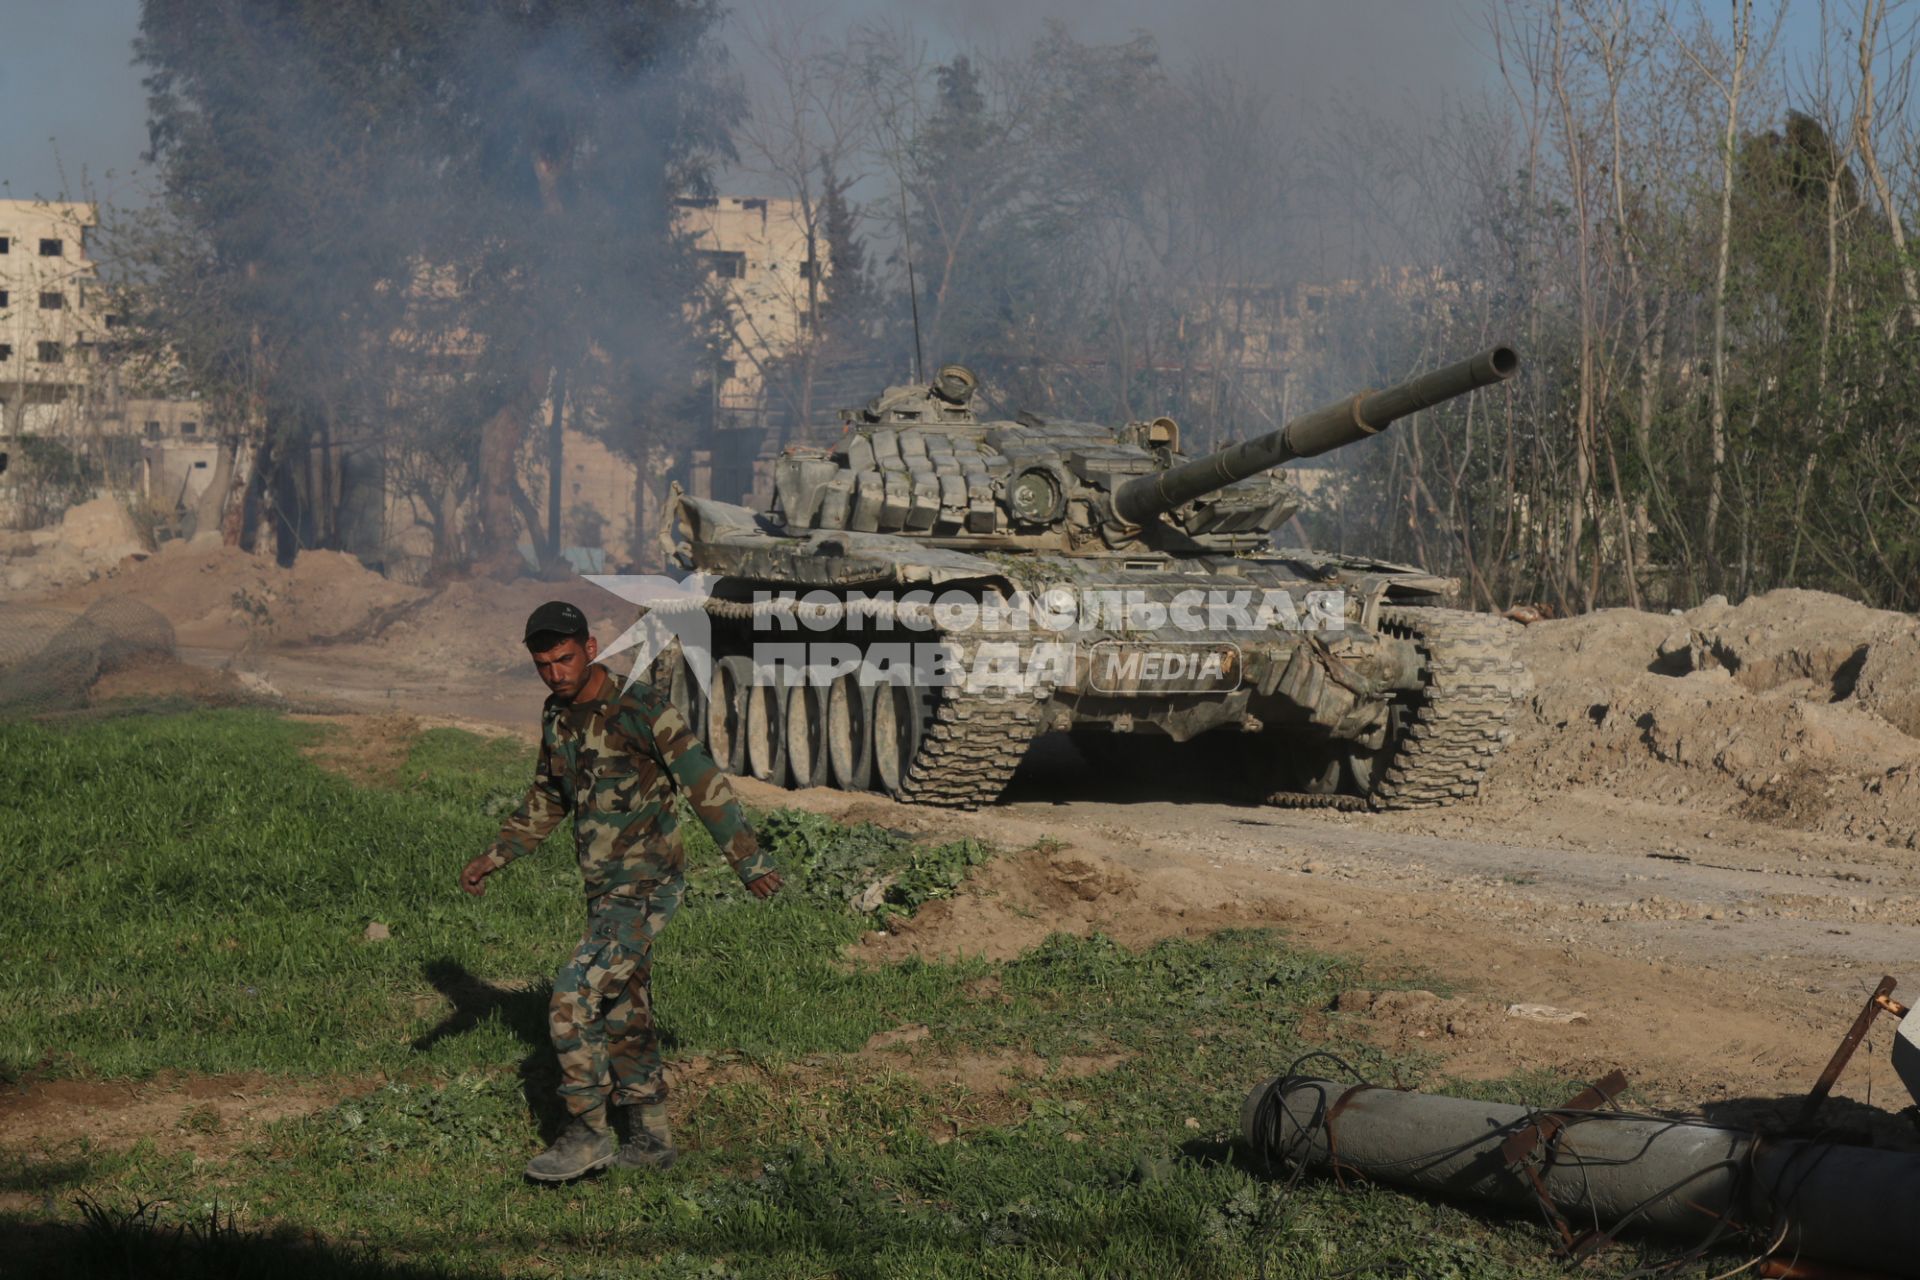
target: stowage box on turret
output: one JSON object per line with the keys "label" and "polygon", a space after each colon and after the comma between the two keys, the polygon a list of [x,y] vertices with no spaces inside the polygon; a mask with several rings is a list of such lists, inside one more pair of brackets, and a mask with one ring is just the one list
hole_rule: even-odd
{"label": "stowage box on turret", "polygon": [[1359,393],[1230,448],[1189,459],[1170,418],[1109,428],[1024,415],[1010,421],[980,421],[973,374],[950,364],[926,387],[893,388],[847,418],[845,435],[829,450],[793,450],[775,464],[771,509],[760,511],[675,492],[676,557],[710,584],[711,676],[701,655],[671,650],[658,670],[724,766],[788,785],[878,790],[907,801],[968,807],[996,799],[1037,734],[1064,730],[1102,771],[1183,772],[1268,802],[1385,808],[1441,804],[1474,795],[1530,682],[1514,653],[1514,623],[1438,606],[1454,585],[1417,569],[1351,556],[1273,547],[1269,536],[1298,510],[1299,492],[1274,468],[1366,439],[1407,414],[1511,377],[1518,358],[1499,348],[1382,391]]}

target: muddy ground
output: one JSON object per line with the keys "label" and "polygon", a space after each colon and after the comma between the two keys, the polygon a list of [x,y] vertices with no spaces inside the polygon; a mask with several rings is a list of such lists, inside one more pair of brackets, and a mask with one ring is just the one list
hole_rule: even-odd
{"label": "muddy ground", "polygon": [[[932,905],[902,933],[868,938],[868,954],[1015,953],[1056,930],[1101,930],[1129,942],[1240,925],[1278,925],[1306,945],[1362,959],[1366,978],[1322,1018],[1325,1033],[1432,1051],[1454,1075],[1495,1076],[1538,1066],[1589,1078],[1621,1065],[1664,1104],[1707,1108],[1804,1092],[1880,975],[1892,973],[1920,992],[1920,635],[1914,620],[1811,592],[1776,592],[1732,608],[1719,600],[1680,616],[1616,611],[1529,627],[1521,640],[1537,686],[1515,719],[1516,736],[1478,801],[1449,809],[1379,815],[1241,807],[1190,794],[1121,790],[1093,775],[1063,738],[1039,742],[1001,804],[973,815],[912,808],[871,796],[741,785],[751,801],[789,804],[933,836],[975,834],[1022,853],[995,862],[955,900]],[[204,687],[210,670],[258,695],[336,718],[346,736],[332,763],[374,778],[392,767],[396,733],[444,723],[532,738],[543,690],[519,658],[511,628],[545,584],[399,594],[335,627],[288,617],[273,630],[325,642],[284,643],[200,592],[181,628],[183,666],[139,677],[146,690]],[[1891,1028],[1885,1018],[1837,1092],[1896,1110],[1906,1102],[1884,1056]],[[164,569],[196,587],[214,568],[184,561]],[[1548,1022],[1510,1014],[1512,1004],[1548,1006]]]}

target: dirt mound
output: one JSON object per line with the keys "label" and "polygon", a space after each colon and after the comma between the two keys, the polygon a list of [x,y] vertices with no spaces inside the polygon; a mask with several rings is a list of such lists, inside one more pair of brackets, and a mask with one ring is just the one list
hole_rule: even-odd
{"label": "dirt mound", "polygon": [[120,502],[112,497],[100,497],[67,509],[59,523],[51,528],[7,535],[0,547],[0,583],[11,593],[53,590],[97,579],[128,558],[147,554],[143,538]]}
{"label": "dirt mound", "polygon": [[163,655],[136,660],[100,675],[87,694],[88,705],[97,707],[115,703],[146,703],[164,699],[182,699],[205,706],[236,707],[285,705],[274,689],[252,673],[191,665]]}
{"label": "dirt mound", "polygon": [[367,569],[348,553],[321,551],[302,552],[290,568],[229,546],[171,542],[147,559],[126,564],[111,576],[70,593],[61,603],[83,604],[112,595],[140,601],[165,615],[188,644],[303,643],[354,629],[380,612],[426,596],[420,589],[395,583]]}
{"label": "dirt mound", "polygon": [[1523,656],[1535,674],[1536,690],[1516,722],[1516,740],[1488,778],[1488,797],[1533,797],[1569,786],[1595,787],[1638,800],[1674,803],[1909,848],[1920,848],[1920,621],[1821,593],[1778,590],[1731,607],[1720,597],[1684,614],[1657,615],[1618,609],[1529,627],[1522,641]]}
{"label": "dirt mound", "polygon": [[1279,922],[1285,913],[1268,903],[1256,908],[1235,903],[1200,903],[1177,900],[1110,857],[1044,844],[993,860],[975,871],[953,897],[924,905],[915,916],[897,923],[891,933],[870,933],[862,943],[862,958],[885,962],[909,957],[979,956],[994,960],[1011,959],[1059,931],[1084,936],[1098,931],[1128,946],[1145,946],[1166,937],[1203,935],[1222,928]]}
{"label": "dirt mound", "polygon": [[452,668],[481,673],[524,670],[527,659],[520,644],[525,617],[541,603],[557,599],[570,601],[582,609],[602,647],[612,644],[634,611],[603,589],[578,579],[556,582],[523,579],[505,582],[482,578],[455,582],[368,620],[358,631],[337,637],[377,648],[389,659],[424,668]]}
{"label": "dirt mound", "polygon": [[100,497],[67,509],[56,528],[59,541],[73,551],[86,555],[98,555],[116,560],[143,549],[142,539],[125,509],[118,500],[110,497]]}
{"label": "dirt mound", "polygon": [[174,635],[171,625],[156,611],[135,601],[110,597],[96,602],[82,615],[56,609],[0,604],[0,714],[28,714],[76,708],[87,703],[102,680],[141,664],[173,661]]}
{"label": "dirt mound", "polygon": [[168,619],[185,645],[212,647],[328,646],[348,662],[365,659],[423,671],[452,668],[482,674],[525,669],[525,656],[519,644],[524,618],[541,602],[564,598],[583,608],[603,646],[612,643],[635,612],[615,596],[578,578],[557,582],[521,579],[504,583],[484,578],[459,581],[435,590],[400,584],[369,570],[347,552],[302,552],[290,568],[226,545],[173,542],[141,560],[124,562],[112,575],[46,598],[45,604],[77,610],[109,597],[140,601]]}

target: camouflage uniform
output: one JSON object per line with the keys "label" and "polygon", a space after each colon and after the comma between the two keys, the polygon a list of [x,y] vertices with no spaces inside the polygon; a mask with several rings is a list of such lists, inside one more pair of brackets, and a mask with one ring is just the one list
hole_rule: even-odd
{"label": "camouflage uniform", "polygon": [[599,697],[568,702],[550,696],[545,705],[541,748],[533,785],[486,856],[494,870],[535,850],[570,811],[574,815],[576,852],[585,883],[589,913],[585,936],[555,979],[548,1023],[561,1070],[560,1094],[570,1114],[596,1128],[606,1127],[606,1106],[664,1102],[666,1093],[649,992],[651,945],[683,900],[685,856],[672,799],[681,790],[743,882],[749,883],[776,869],[770,858],[759,850],[723,774],[681,716],[646,684],[636,682],[622,690],[622,677],[608,671]]}

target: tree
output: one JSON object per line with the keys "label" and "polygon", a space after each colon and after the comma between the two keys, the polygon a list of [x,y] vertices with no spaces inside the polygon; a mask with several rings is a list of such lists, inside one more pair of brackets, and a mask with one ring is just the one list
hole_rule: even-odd
{"label": "tree", "polygon": [[[469,470],[479,489],[475,550],[496,567],[508,567],[528,503],[514,472],[526,431],[550,389],[566,383],[622,448],[668,428],[673,399],[693,376],[701,337],[682,320],[697,277],[670,228],[670,195],[701,188],[738,109],[710,36],[717,12],[706,0],[528,0],[144,1],[138,54],[149,73],[152,152],[186,251],[161,277],[170,333],[194,334],[186,363],[211,391],[244,406],[239,425],[256,447],[255,503],[268,508],[304,491],[319,541],[335,541],[337,454],[344,441],[369,446],[387,438],[396,386],[420,374],[397,356],[427,325],[445,340],[414,342],[443,356],[437,387],[478,417]],[[211,301],[214,319],[190,324],[186,306]]]}

